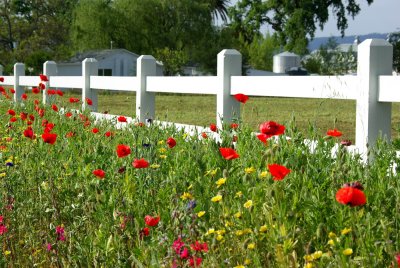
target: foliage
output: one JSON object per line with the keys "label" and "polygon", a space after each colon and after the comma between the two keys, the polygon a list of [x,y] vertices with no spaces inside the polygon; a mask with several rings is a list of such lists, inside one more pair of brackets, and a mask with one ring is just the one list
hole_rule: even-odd
{"label": "foliage", "polygon": [[388,41],[392,44],[393,48],[393,67],[396,72],[400,72],[400,32],[395,32],[388,35]]}
{"label": "foliage", "polygon": [[7,70],[11,69],[13,64],[18,61],[23,62],[29,57],[34,57],[38,60],[38,56],[31,56],[31,54],[40,53],[46,53],[51,56],[51,59],[55,60],[63,58],[70,54],[69,29],[72,16],[72,9],[78,1],[74,0],[35,1],[31,0],[24,1],[18,0],[6,0],[0,2],[0,27],[2,30],[0,33],[0,63],[5,66]]}
{"label": "foliage", "polygon": [[[310,134],[317,143],[312,146],[297,129],[294,121],[284,126],[274,123],[264,124],[260,131],[274,136],[264,145],[248,128],[227,126],[217,130],[222,140],[217,144],[211,137],[216,133],[209,131],[191,136],[172,127],[160,127],[152,124],[124,123],[123,117],[113,121],[97,121],[88,114],[68,109],[56,112],[53,106],[33,104],[38,95],[28,94],[28,99],[22,103],[0,102],[0,111],[2,123],[0,189],[2,204],[0,215],[1,266],[60,266],[149,267],[190,266],[190,255],[201,259],[201,267],[233,267],[241,265],[260,267],[279,267],[304,266],[310,263],[318,267],[387,267],[394,265],[396,253],[400,250],[399,238],[400,180],[394,164],[400,164],[392,147],[381,141],[371,152],[376,161],[363,165],[358,155],[350,154],[345,147],[338,145],[340,133],[334,129],[335,137],[321,137],[310,128]],[[344,183],[356,182],[350,185],[362,185],[368,201],[364,206],[353,207],[337,202],[335,196]],[[272,167],[283,166],[290,170],[273,181],[276,171],[270,171]],[[52,103],[58,107],[66,106],[66,97],[55,96]],[[219,152],[223,150],[233,152],[234,157],[226,161]],[[81,107],[79,102],[70,104],[75,108]],[[57,134],[51,145],[50,134]],[[259,123],[265,122],[265,118],[259,118]]]}
{"label": "foliage", "polygon": [[188,57],[185,51],[180,50],[180,51],[175,50],[173,51],[167,48],[163,48],[165,49],[158,49],[155,54],[157,59],[163,62],[163,67],[164,75],[170,75],[183,74],[183,71],[182,66],[184,66],[188,61]]}
{"label": "foliage", "polygon": [[265,37],[261,36],[255,38],[252,43],[248,45],[248,51],[249,57],[248,62],[250,66],[256,69],[272,71],[273,69],[273,56],[279,52],[279,47],[277,44],[276,39],[269,35],[268,33]]}
{"label": "foliage", "polygon": [[[313,38],[318,25],[322,30],[329,17],[329,12],[331,8],[337,19],[337,26],[343,36],[346,28],[348,27],[346,15],[355,16],[359,13],[360,9],[359,4],[356,0],[342,1],[311,0],[301,1],[279,1],[269,0],[265,1],[259,0],[239,0],[235,6],[230,9],[230,13],[231,25],[237,34],[242,35],[246,43],[251,43],[255,37],[259,35],[260,27],[264,24],[269,24],[276,33],[280,43],[287,50],[295,52],[299,54],[305,54],[307,50],[308,38]],[[373,0],[367,0],[368,4],[372,4]]]}
{"label": "foliage", "polygon": [[346,52],[341,51],[337,49],[337,43],[333,37],[328,40],[328,43],[325,45],[321,45],[320,49],[303,58],[302,65],[311,73],[315,73],[323,75],[341,75],[351,73],[355,73],[357,70],[357,59],[356,54],[351,48]]}

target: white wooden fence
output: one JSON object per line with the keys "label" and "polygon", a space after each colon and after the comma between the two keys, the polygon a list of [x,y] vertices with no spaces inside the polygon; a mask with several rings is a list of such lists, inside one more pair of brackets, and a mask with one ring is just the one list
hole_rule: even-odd
{"label": "white wooden fence", "polygon": [[[92,110],[97,112],[97,89],[125,91],[136,91],[136,116],[138,121],[144,121],[148,118],[154,118],[155,110],[155,92],[203,94],[217,95],[217,103],[216,119],[218,127],[222,127],[222,122],[227,123],[240,116],[240,104],[231,96],[238,93],[242,93],[251,96],[271,96],[280,97],[345,99],[356,100],[356,143],[359,153],[363,154],[367,153],[367,145],[373,145],[380,134],[390,139],[391,133],[391,112],[392,102],[400,102],[400,76],[392,76],[392,65],[393,51],[392,47],[387,41],[378,39],[369,39],[358,45],[358,67],[357,76],[269,76],[257,77],[241,76],[242,62],[241,54],[235,50],[223,50],[218,55],[217,76],[191,77],[156,77],[156,61],[152,56],[144,55],[137,59],[137,77],[109,77],[97,76],[98,64],[95,59],[86,59],[82,62],[83,66],[83,76],[57,76],[57,66],[55,62],[47,61],[44,65],[43,73],[49,77],[48,88],[82,88],[82,100],[89,98],[93,100]],[[15,90],[14,100],[19,101],[25,87],[37,86],[40,81],[38,77],[24,76],[25,72],[24,63],[15,63],[13,76],[4,76],[4,82],[0,84],[13,86]],[[47,94],[43,91],[43,103],[49,102]],[[87,108],[84,100],[81,109]]]}

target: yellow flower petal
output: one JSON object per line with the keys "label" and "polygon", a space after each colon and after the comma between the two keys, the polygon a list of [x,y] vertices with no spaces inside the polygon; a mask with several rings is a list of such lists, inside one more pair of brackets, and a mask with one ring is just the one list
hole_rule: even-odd
{"label": "yellow flower petal", "polygon": [[198,218],[199,217],[202,217],[206,212],[205,211],[201,211],[197,213]]}
{"label": "yellow flower petal", "polygon": [[342,253],[346,256],[350,256],[349,255],[353,254],[353,250],[350,248],[348,248],[344,250],[343,251]]}

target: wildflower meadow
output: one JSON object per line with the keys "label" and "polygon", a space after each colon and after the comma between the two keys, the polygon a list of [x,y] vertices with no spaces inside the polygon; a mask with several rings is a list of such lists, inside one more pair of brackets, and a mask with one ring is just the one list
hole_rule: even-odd
{"label": "wildflower meadow", "polygon": [[[13,89],[1,87],[0,116],[1,120],[0,139],[0,219],[1,267],[267,267],[398,267],[400,263],[400,183],[397,167],[399,163],[395,149],[384,140],[380,140],[374,148],[370,148],[370,161],[366,164],[359,155],[347,151],[349,141],[341,141],[342,132],[336,128],[327,129],[323,137],[311,126],[307,134],[298,130],[295,121],[275,122],[273,118],[259,118],[259,132],[255,133],[241,124],[240,120],[220,128],[210,122],[208,129],[191,135],[172,126],[166,127],[150,122],[129,122],[125,116],[116,116],[114,120],[95,120],[88,110],[80,112],[82,101],[91,104],[91,99],[66,98],[61,90],[48,89],[42,84],[23,95],[18,102],[12,102]],[[51,105],[43,105],[40,100],[43,91],[50,96]],[[241,93],[234,97],[244,105],[252,100]],[[313,140],[314,147],[306,140]]]}

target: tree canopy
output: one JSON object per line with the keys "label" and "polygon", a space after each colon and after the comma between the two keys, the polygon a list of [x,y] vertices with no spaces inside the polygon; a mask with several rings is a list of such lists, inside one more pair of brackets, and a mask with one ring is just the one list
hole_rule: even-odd
{"label": "tree canopy", "polygon": [[[322,30],[329,17],[329,10],[332,10],[337,19],[337,27],[343,36],[348,25],[347,15],[354,17],[360,12],[360,4],[355,0],[304,0],[300,1],[296,0],[239,0],[235,6],[230,9],[231,24],[237,34],[243,36],[244,41],[250,43],[259,33],[260,27],[264,24],[270,25],[275,32],[281,45],[285,46],[286,49],[303,54],[305,53],[309,38],[313,38],[318,25]],[[371,4],[374,0],[364,0]]]}

